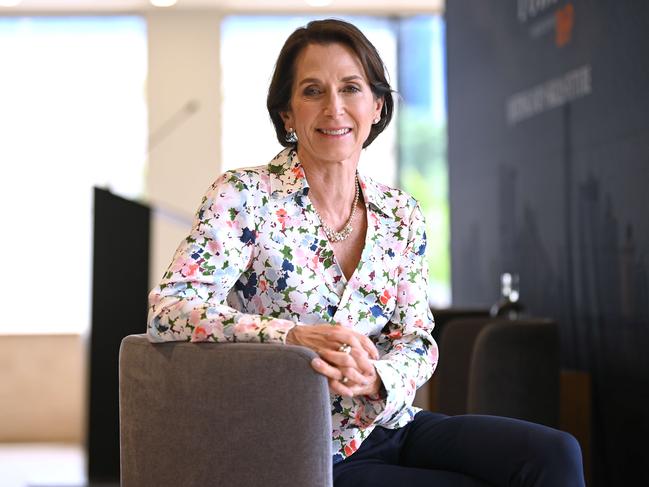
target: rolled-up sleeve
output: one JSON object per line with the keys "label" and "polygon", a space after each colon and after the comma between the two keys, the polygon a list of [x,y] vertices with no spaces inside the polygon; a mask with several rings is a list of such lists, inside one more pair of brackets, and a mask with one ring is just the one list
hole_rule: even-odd
{"label": "rolled-up sleeve", "polygon": [[152,342],[175,341],[205,341],[285,342],[287,332],[295,325],[293,321],[240,312],[227,304],[228,293],[237,285],[245,292],[246,287],[254,288],[257,284],[253,273],[244,283],[240,278],[249,266],[253,251],[257,233],[251,209],[254,205],[255,188],[250,188],[233,172],[227,172],[213,184],[203,198],[190,233],[178,248],[169,267],[159,285],[150,292],[147,334]]}

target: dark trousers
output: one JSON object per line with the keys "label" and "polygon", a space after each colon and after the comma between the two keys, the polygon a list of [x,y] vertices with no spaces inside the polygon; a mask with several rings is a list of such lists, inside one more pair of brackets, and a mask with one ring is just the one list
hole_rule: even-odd
{"label": "dark trousers", "polygon": [[353,455],[333,467],[334,487],[401,487],[486,487],[515,486],[538,487],[584,487],[581,451],[576,439],[569,434],[555,429],[524,421],[494,416],[473,415],[451,416],[422,411],[405,427],[395,430],[376,427]]}

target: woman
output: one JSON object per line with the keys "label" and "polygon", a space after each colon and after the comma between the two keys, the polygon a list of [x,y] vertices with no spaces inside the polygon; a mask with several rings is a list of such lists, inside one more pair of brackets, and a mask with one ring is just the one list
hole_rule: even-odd
{"label": "woman", "polygon": [[149,335],[151,340],[232,341],[281,342],[309,347],[320,356],[311,363],[315,371],[327,377],[332,397],[332,448],[335,485],[485,486],[490,485],[583,486],[579,447],[570,435],[529,423],[502,418],[473,416],[449,417],[419,410],[411,405],[417,388],[430,378],[437,361],[437,347],[430,334],[433,324],[427,297],[426,238],[422,214],[415,200],[402,192],[377,183],[356,172],[361,152],[383,131],[392,117],[393,99],[381,59],[372,44],[353,25],[337,20],[314,21],[289,36],[278,58],[266,103],[280,143],[286,147],[268,165],[231,171],[218,178],[203,199],[192,232],[180,246],[160,285],[150,293]]}

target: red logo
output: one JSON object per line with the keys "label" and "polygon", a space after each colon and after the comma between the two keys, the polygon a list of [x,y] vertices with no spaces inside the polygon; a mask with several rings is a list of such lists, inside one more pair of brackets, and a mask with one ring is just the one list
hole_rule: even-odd
{"label": "red logo", "polygon": [[555,43],[557,47],[562,47],[570,42],[574,23],[574,8],[572,3],[568,3],[562,8],[555,12],[555,20],[556,30]]}

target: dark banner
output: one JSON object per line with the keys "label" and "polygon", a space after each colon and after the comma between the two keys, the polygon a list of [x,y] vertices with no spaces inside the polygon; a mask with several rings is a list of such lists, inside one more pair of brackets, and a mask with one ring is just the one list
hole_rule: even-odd
{"label": "dark banner", "polygon": [[617,1],[509,0],[450,0],[447,4],[447,48],[453,304],[459,306],[486,306],[498,299],[500,273],[513,272],[520,274],[521,300],[532,315],[553,317],[560,323],[563,367],[589,371],[593,381],[593,486],[648,485],[649,437],[649,2]]}

